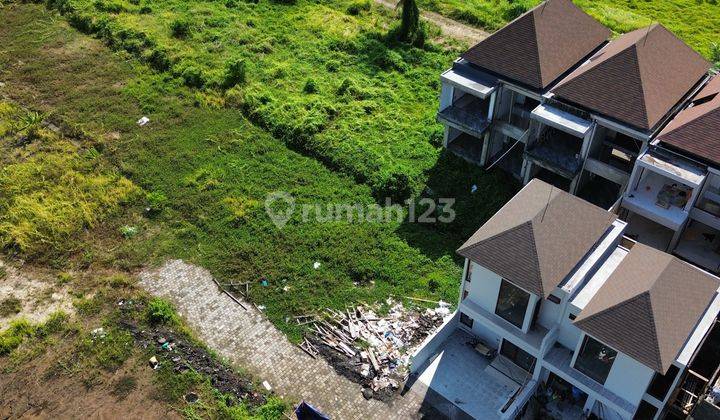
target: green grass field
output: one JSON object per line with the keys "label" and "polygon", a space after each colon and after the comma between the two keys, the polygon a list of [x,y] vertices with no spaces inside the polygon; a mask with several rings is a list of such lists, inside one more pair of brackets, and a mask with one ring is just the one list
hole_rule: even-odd
{"label": "green grass field", "polygon": [[[340,171],[334,171],[312,158],[299,153],[246,119],[242,110],[231,107],[219,107],[197,101],[202,92],[184,86],[182,81],[165,73],[156,73],[124,51],[114,53],[95,40],[67,26],[55,13],[34,5],[16,5],[0,11],[5,26],[1,27],[0,78],[7,83],[2,91],[24,105],[46,112],[51,111],[76,131],[93,138],[94,147],[127,178],[144,191],[124,213],[80,235],[85,249],[53,260],[53,264],[75,267],[110,267],[128,269],[170,257],[185,259],[209,268],[221,281],[251,282],[251,299],[267,307],[267,315],[293,338],[301,331],[285,321],[287,316],[359,302],[383,301],[390,295],[456,300],[460,269],[454,250],[464,238],[508,199],[513,187],[502,176],[490,173],[475,177],[477,170],[446,154],[436,158],[426,176],[435,193],[457,198],[458,222],[445,226],[427,226],[400,222],[376,223],[340,222],[302,223],[298,212],[283,230],[275,228],[262,206],[267,194],[277,190],[289,192],[301,203],[375,203],[372,189]],[[152,122],[143,128],[134,123],[143,114],[149,114]],[[470,186],[477,183],[479,192],[471,196]],[[264,276],[270,283],[266,288],[258,281]],[[418,106],[435,107],[430,102]]]}
{"label": "green grass field", "polygon": [[[172,75],[195,89],[195,100],[201,103],[240,109],[248,119],[299,151],[317,158],[329,167],[370,186],[376,197],[390,196],[404,198],[421,191],[427,172],[436,163],[441,145],[442,127],[435,122],[440,74],[461,51],[458,46],[442,47],[427,42],[422,49],[386,41],[386,35],[397,21],[396,12],[371,4],[370,0],[294,1],[204,1],[48,0],[47,4],[63,13],[74,27],[103,39],[112,48],[125,50],[155,69]],[[141,104],[147,113],[155,111],[149,104]]]}
{"label": "green grass field", "polygon": [[[716,62],[720,62],[720,27],[720,2],[712,0],[574,0],[577,5],[618,34],[628,32],[658,22],[664,25],[691,46],[706,57]],[[511,20],[538,4],[540,0],[420,0],[420,6],[444,15],[491,31],[495,31]]]}

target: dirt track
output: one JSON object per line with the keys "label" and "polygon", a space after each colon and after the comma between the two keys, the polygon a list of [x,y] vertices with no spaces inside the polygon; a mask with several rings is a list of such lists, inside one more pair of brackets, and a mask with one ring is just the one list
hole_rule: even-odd
{"label": "dirt track", "polygon": [[[428,11],[421,11],[422,18],[438,26],[445,36],[473,45],[488,37],[489,33],[474,27],[453,20],[436,13]],[[385,0],[375,0],[376,3],[389,8],[396,8],[397,1]]]}

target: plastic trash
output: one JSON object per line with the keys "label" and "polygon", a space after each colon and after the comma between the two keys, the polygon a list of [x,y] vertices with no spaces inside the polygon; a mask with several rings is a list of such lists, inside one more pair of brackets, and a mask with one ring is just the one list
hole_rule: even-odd
{"label": "plastic trash", "polygon": [[318,269],[321,265],[321,263],[320,262],[316,262],[313,265],[313,267],[314,269]]}
{"label": "plastic trash", "polygon": [[138,125],[142,127],[143,126],[144,126],[150,122],[149,118],[145,116],[142,116],[137,122]]}
{"label": "plastic trash", "polygon": [[269,284],[268,280],[266,278],[262,278],[260,282],[261,285],[265,287],[267,287]]}

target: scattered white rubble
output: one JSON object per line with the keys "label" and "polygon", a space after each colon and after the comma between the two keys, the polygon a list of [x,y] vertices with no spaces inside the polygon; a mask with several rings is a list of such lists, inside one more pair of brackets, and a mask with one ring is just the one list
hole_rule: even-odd
{"label": "scattered white rubble", "polygon": [[[408,309],[400,302],[389,299],[385,302],[390,308],[385,316],[378,315],[377,309],[364,305],[342,311],[333,310],[328,308],[323,316],[304,315],[295,318],[299,325],[311,324],[315,343],[322,343],[347,357],[354,371],[367,380],[366,386],[377,392],[382,390],[399,388],[409,372],[410,356],[418,345],[439,326],[450,313],[450,305],[444,301],[437,302],[437,307],[423,310]],[[319,352],[317,348],[307,339],[299,346],[314,358]]]}

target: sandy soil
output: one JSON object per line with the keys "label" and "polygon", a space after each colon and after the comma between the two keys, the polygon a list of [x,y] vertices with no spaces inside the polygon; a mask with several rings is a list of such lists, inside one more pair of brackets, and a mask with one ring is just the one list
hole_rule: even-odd
{"label": "sandy soil", "polygon": [[56,276],[38,269],[24,268],[16,268],[0,260],[0,274],[5,273],[0,276],[0,301],[14,296],[22,302],[22,310],[18,313],[9,315],[5,317],[0,316],[0,331],[5,329],[13,319],[24,318],[34,323],[41,323],[51,314],[60,310],[70,315],[74,313],[72,298],[69,294],[67,288],[59,284]]}

